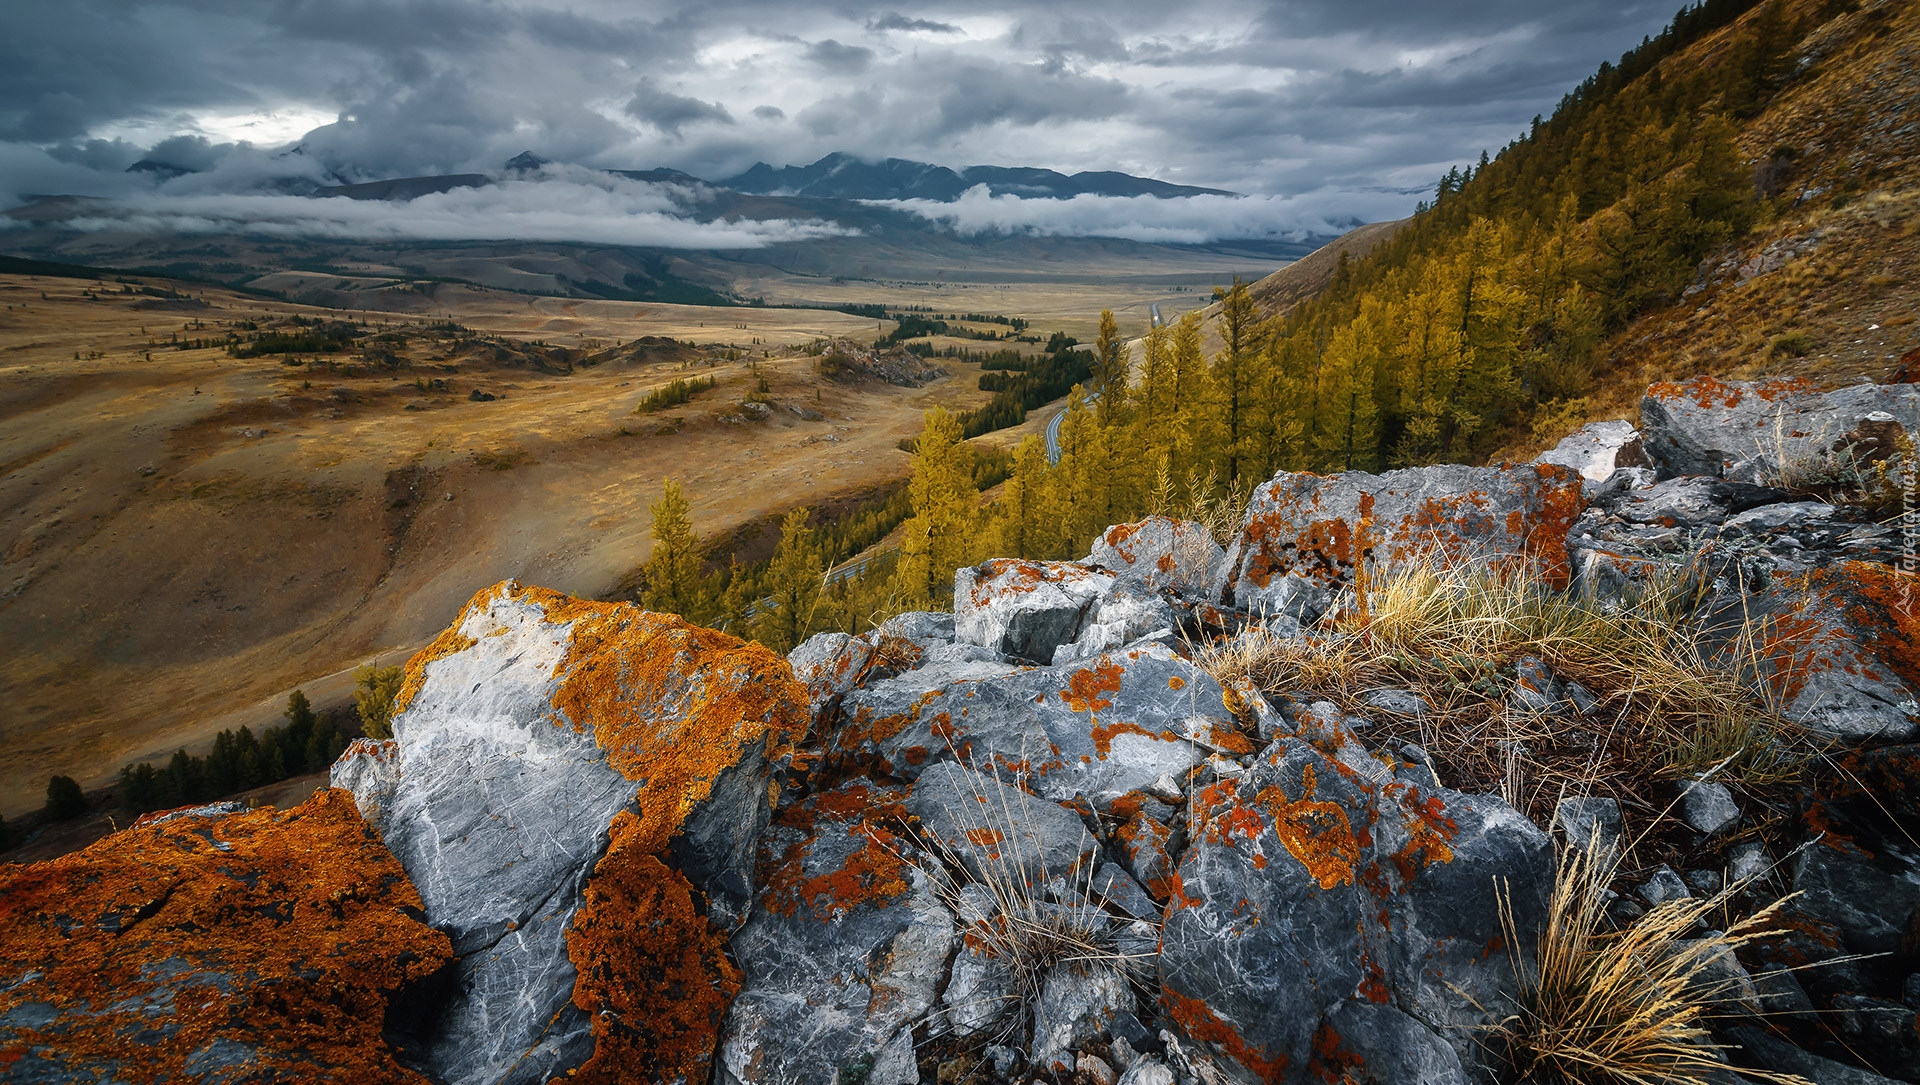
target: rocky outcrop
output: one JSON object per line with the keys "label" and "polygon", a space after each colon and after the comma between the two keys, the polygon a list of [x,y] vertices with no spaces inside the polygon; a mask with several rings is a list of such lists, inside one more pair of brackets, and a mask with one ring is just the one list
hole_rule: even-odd
{"label": "rocky outcrop", "polygon": [[[358,744],[334,767],[420,892],[428,921],[451,938],[456,962],[420,1033],[419,1058],[434,1077],[450,1082],[531,1082],[575,1069],[592,1080],[616,1065],[641,1065],[657,1080],[703,1080],[733,975],[718,947],[753,900],[753,856],[784,762],[806,723],[806,698],[782,661],[758,646],[628,606],[582,602],[509,581],[479,594],[450,629],[409,663],[389,745]],[[662,1012],[636,1012],[651,999],[664,999]]]}
{"label": "rocky outcrop", "polygon": [[1819,568],[1772,577],[1763,591],[1750,594],[1731,589],[1720,596],[1705,622],[1724,631],[1720,658],[1728,668],[1757,671],[1786,716],[1818,734],[1851,743],[1909,740],[1920,731],[1920,589],[1920,578],[1879,563],[1842,560]]}
{"label": "rocky outcrop", "polygon": [[1631,423],[1624,421],[1604,421],[1585,425],[1559,442],[1554,448],[1541,455],[1535,462],[1565,466],[1577,472],[1587,487],[1603,482],[1621,468],[1645,468],[1653,465],[1646,455],[1640,434]]}
{"label": "rocky outcrop", "polygon": [[451,956],[447,936],[422,923],[419,896],[345,792],[328,789],[293,809],[236,813],[205,807],[114,834],[79,853],[33,865],[0,867],[0,1074],[9,1082],[293,1080],[319,1082],[425,1082],[382,1038],[383,1023]]}
{"label": "rocky outcrop", "polygon": [[760,844],[766,891],[750,919],[730,943],[742,970],[743,986],[727,1019],[715,1078],[724,1085],[779,1081],[802,1085],[837,1085],[846,1069],[858,1068],[869,1085],[904,1085],[920,1081],[911,1029],[938,1005],[940,980],[955,938],[955,922],[932,893],[925,853],[906,836],[905,790],[851,781],[834,790],[814,795],[782,812]]}
{"label": "rocky outcrop", "polygon": [[917,693],[934,672],[917,672],[851,692],[841,703],[839,719],[829,724],[829,754],[908,781],[941,761],[958,759],[1022,780],[1043,797],[1059,800],[1082,796],[1102,808],[1130,792],[1145,789],[1163,775],[1178,780],[1211,749],[1245,754],[1252,748],[1217,681],[1164,647],[1151,645],[1059,667],[1024,669],[997,676],[961,679]]}
{"label": "rocky outcrop", "polygon": [[1280,738],[1246,771],[1197,792],[1191,817],[1194,839],[1174,880],[1158,964],[1163,1005],[1188,1036],[1209,1042],[1253,1080],[1362,1080],[1467,1083],[1484,1074],[1470,1036],[1503,1016],[1514,995],[1515,960],[1529,947],[1508,945],[1499,918],[1503,891],[1518,931],[1536,930],[1554,869],[1548,836],[1494,796],[1469,796],[1431,787],[1412,765],[1367,751],[1350,735],[1338,735],[1330,757],[1302,738]]}
{"label": "rocky outcrop", "polygon": [[1198,599],[1210,589],[1225,558],[1224,551],[1202,524],[1156,516],[1134,523],[1112,526],[1094,541],[1084,564],[1119,575],[1136,577],[1151,589],[1165,589],[1185,597]]}
{"label": "rocky outcrop", "polygon": [[1867,421],[1881,422],[1876,431],[1888,432],[1887,422],[1897,424],[1906,435],[1920,430],[1920,389],[1910,385],[1857,385],[1824,393],[1808,378],[1781,378],[1751,382],[1732,382],[1702,376],[1683,383],[1660,383],[1650,386],[1640,406],[1645,450],[1662,477],[1699,475],[1757,481],[1777,475],[1787,464],[1828,453],[1838,440]]}
{"label": "rocky outcrop", "polygon": [[1218,595],[1221,604],[1307,623],[1318,617],[1324,590],[1350,587],[1359,568],[1372,576],[1419,561],[1485,563],[1515,575],[1531,576],[1557,587],[1566,585],[1570,572],[1565,539],[1583,504],[1578,476],[1568,468],[1543,464],[1523,467],[1471,467],[1452,465],[1395,471],[1378,476],[1356,471],[1333,476],[1281,473],[1255,491],[1229,553]]}

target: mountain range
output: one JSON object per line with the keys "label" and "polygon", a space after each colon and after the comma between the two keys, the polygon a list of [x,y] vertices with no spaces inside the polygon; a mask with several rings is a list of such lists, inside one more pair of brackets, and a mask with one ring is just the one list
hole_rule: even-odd
{"label": "mountain range", "polygon": [[[984,185],[992,195],[1064,199],[1079,195],[1174,198],[1204,195],[1239,196],[1228,190],[1180,185],[1114,171],[1088,171],[1069,175],[1045,168],[975,165],[958,169],[900,158],[872,162],[838,151],[805,166],[774,166],[762,161],[732,177],[712,181],[672,168],[606,171],[636,181],[705,186],[749,195],[879,201],[919,199],[950,203],[972,188]],[[369,199],[408,199],[435,192],[489,184],[494,177],[481,173],[459,173],[387,179],[317,187],[311,195]],[[145,158],[127,169],[169,179],[195,171],[184,166]],[[528,150],[502,164],[506,175],[519,175],[539,170],[551,162]]]}

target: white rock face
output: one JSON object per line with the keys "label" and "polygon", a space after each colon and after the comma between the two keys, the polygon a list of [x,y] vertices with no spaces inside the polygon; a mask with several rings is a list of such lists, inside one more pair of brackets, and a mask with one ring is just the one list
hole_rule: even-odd
{"label": "white rock face", "polygon": [[1605,421],[1587,424],[1563,439],[1552,449],[1541,455],[1535,462],[1566,466],[1578,472],[1588,485],[1603,482],[1621,467],[1647,467],[1648,461],[1641,445],[1639,433],[1630,422],[1623,421]]}
{"label": "white rock face", "polygon": [[955,571],[954,623],[958,639],[1005,655],[1040,663],[1049,663],[1056,648],[1077,638],[1090,609],[1111,587],[1115,577],[1074,563],[994,559],[975,567],[964,567]]}
{"label": "white rock face", "polygon": [[[617,815],[630,811],[671,839],[663,858],[707,894],[723,925],[751,898],[752,846],[768,816],[770,753],[785,756],[780,734],[801,724],[804,694],[774,657],[760,649],[729,651],[739,643],[659,614],[568,600],[509,581],[477,596],[424,665],[412,665],[391,743],[357,742],[333,769],[332,783],[347,788],[420,892],[429,922],[450,936],[457,959],[417,1054],[436,1079],[452,1083],[543,1082],[580,1065],[595,1050],[588,1020],[572,1003],[576,978],[566,939]],[[660,803],[651,775],[676,776],[691,744],[712,755],[696,791],[665,783],[677,802]],[[605,624],[582,642],[578,625],[588,620]],[[738,696],[749,686],[765,696]]]}

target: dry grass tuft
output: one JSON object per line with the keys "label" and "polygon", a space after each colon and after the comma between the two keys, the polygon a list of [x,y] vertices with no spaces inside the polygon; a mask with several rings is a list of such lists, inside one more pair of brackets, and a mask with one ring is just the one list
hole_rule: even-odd
{"label": "dry grass tuft", "polygon": [[[1607,793],[1648,810],[1660,807],[1646,791],[1656,778],[1682,776],[1725,761],[1723,776],[1751,791],[1778,787],[1796,780],[1805,756],[1799,730],[1755,698],[1752,678],[1708,665],[1703,637],[1686,623],[1688,580],[1684,569],[1646,587],[1638,599],[1612,606],[1477,569],[1416,566],[1389,575],[1370,588],[1365,616],[1349,610],[1326,635],[1288,639],[1259,626],[1196,652],[1196,663],[1226,684],[1242,678],[1268,694],[1307,692],[1361,712],[1365,693],[1382,688],[1410,688],[1424,696],[1428,710],[1422,718],[1386,718],[1385,733],[1421,744],[1456,786],[1499,792],[1542,823],[1559,797],[1569,793]],[[1527,714],[1507,707],[1515,659],[1538,656],[1562,679],[1577,682],[1599,699],[1587,716]]]}
{"label": "dry grass tuft", "polygon": [[[1101,907],[1103,896],[1093,883],[1098,856],[1071,873],[1070,903],[1048,903],[1039,857],[1026,854],[1023,844],[1032,832],[1001,790],[980,789],[974,796],[982,801],[961,803],[960,811],[973,811],[978,817],[961,819],[966,837],[999,841],[992,853],[975,852],[979,868],[977,875],[953,846],[930,834],[921,834],[923,845],[941,861],[928,872],[942,901],[967,927],[963,934],[1008,974],[1013,992],[992,1015],[1006,1017],[995,1041],[1004,1040],[1022,1025],[1019,1011],[1036,1004],[1048,975],[1061,965],[1088,971],[1105,968],[1137,983],[1146,959],[1121,951],[1116,940],[1118,926]],[[964,891],[971,884],[986,888],[993,902],[993,916],[984,916]]]}
{"label": "dry grass tuft", "polygon": [[[1737,980],[1714,978],[1721,962],[1739,946],[1765,936],[1768,922],[1786,901],[1779,901],[1719,932],[1688,936],[1747,887],[1735,882],[1713,896],[1660,903],[1624,930],[1608,931],[1606,912],[1618,858],[1608,849],[1569,847],[1563,852],[1532,969],[1519,967],[1520,1010],[1501,1027],[1498,1042],[1505,1050],[1515,1079],[1545,1085],[1708,1085],[1729,1079],[1722,1046],[1713,1042],[1706,1025],[1744,994]],[[1796,1075],[1741,1069],[1745,1077],[1787,1085],[1810,1085]],[[1502,919],[1510,946],[1518,943],[1505,892],[1501,893]]]}

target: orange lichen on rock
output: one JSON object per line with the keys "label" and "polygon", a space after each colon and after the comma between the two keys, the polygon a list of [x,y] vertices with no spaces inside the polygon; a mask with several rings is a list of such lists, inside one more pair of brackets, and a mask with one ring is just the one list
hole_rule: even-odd
{"label": "orange lichen on rock", "polygon": [[572,623],[571,639],[555,673],[556,722],[593,735],[613,768],[641,784],[636,800],[640,812],[639,847],[652,853],[662,850],[693,809],[706,799],[720,773],[738,763],[749,746],[762,742],[769,760],[783,761],[806,730],[807,698],[785,661],[763,646],[629,605],[582,601],[537,588],[520,588],[517,597],[539,605],[550,623]]}
{"label": "orange lichen on rock", "polygon": [[725,938],[695,905],[689,882],[640,845],[649,837],[634,814],[624,812],[615,818],[610,848],[598,864],[567,937],[568,954],[578,973],[572,1001],[591,1018],[595,1042],[594,1055],[567,1079],[597,1085],[705,1080],[724,1014],[740,987],[741,974],[724,953]]}
{"label": "orange lichen on rock", "polygon": [[1760,658],[1769,664],[1771,683],[1783,700],[1798,698],[1816,672],[1836,667],[1849,675],[1885,677],[1886,671],[1914,690],[1920,690],[1920,577],[1881,564],[1843,560],[1829,566],[1782,578],[1786,598],[1796,601],[1791,610],[1771,615],[1762,623],[1757,647]]}
{"label": "orange lichen on rock", "polygon": [[[805,834],[791,843],[777,861],[763,864],[762,876],[766,889],[761,905],[774,914],[792,916],[804,910],[823,921],[834,921],[856,906],[884,908],[909,891],[909,872],[903,842],[886,824],[903,820],[907,813],[897,800],[868,784],[850,784],[838,790],[822,793],[781,813],[776,824]],[[842,827],[851,844],[842,860],[810,877],[805,875],[809,853],[827,844],[826,826]]]}
{"label": "orange lichen on rock", "polygon": [[1283,1053],[1271,1054],[1250,1044],[1229,1022],[1222,1019],[1201,999],[1184,995],[1170,988],[1163,982],[1161,986],[1161,1000],[1168,1014],[1189,1037],[1212,1044],[1251,1071],[1262,1081],[1277,1082],[1282,1080],[1290,1059]]}
{"label": "orange lichen on rock", "polygon": [[1323,890],[1353,881],[1361,851],[1345,810],[1337,804],[1314,798],[1316,779],[1314,765],[1304,767],[1301,799],[1291,800],[1278,786],[1270,785],[1258,791],[1254,801],[1271,815],[1276,834],[1292,856],[1301,863]]}
{"label": "orange lichen on rock", "polygon": [[12,978],[0,996],[0,1048],[11,1054],[14,1073],[39,1060],[84,1076],[135,1083],[208,1079],[230,1064],[250,1080],[425,1083],[398,1063],[380,1035],[390,994],[436,971],[450,958],[449,938],[422,922],[420,897],[345,791],[325,788],[293,810],[267,809],[219,818],[185,817],[114,834],[78,853],[32,865],[0,867],[0,973]]}
{"label": "orange lichen on rock", "polygon": [[1068,688],[1060,691],[1062,698],[1073,711],[1098,711],[1111,707],[1112,700],[1100,696],[1104,693],[1118,693],[1125,670],[1119,663],[1104,657],[1095,667],[1075,670],[1068,680]]}

